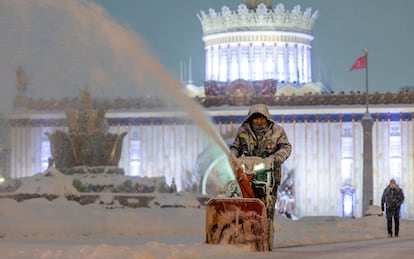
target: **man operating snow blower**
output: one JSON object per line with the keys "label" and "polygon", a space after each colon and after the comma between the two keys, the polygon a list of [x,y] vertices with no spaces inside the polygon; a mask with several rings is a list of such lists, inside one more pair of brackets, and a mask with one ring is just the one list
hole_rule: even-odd
{"label": "man operating snow blower", "polygon": [[281,178],[281,164],[289,157],[292,147],[288,140],[285,130],[273,120],[266,105],[258,104],[251,107],[246,118],[242,123],[233,142],[230,147],[230,162],[243,198],[213,199],[207,205],[207,223],[206,227],[207,243],[252,244],[257,251],[271,251],[273,246],[275,205],[278,186]]}

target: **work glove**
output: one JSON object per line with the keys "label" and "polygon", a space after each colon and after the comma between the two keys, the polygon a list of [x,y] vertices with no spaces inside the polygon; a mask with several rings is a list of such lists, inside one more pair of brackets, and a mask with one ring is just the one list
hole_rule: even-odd
{"label": "work glove", "polygon": [[266,160],[266,158],[269,159],[270,162],[270,159],[274,161],[272,162],[276,165],[281,165],[283,162],[284,161],[281,155],[275,154],[274,154],[270,156],[265,158]]}
{"label": "work glove", "polygon": [[264,158],[264,163],[266,164],[266,168],[273,168],[278,165],[281,165],[283,162],[282,157],[280,155],[274,154]]}
{"label": "work glove", "polygon": [[227,155],[229,155],[229,159],[231,167],[235,173],[241,166],[240,161],[239,161],[234,153],[231,152]]}
{"label": "work glove", "polygon": [[268,168],[274,168],[275,160],[275,159],[273,155],[269,156],[264,158],[265,167]]}
{"label": "work glove", "polygon": [[280,155],[275,154],[275,162],[277,165],[281,165],[284,161],[283,157]]}

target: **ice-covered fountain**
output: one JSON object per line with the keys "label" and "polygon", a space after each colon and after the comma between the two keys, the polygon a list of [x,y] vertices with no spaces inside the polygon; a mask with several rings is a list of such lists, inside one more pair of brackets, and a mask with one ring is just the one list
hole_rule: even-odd
{"label": "ice-covered fountain", "polygon": [[107,132],[105,118],[105,110],[97,105],[92,104],[88,87],[84,88],[81,93],[81,101],[78,107],[69,107],[66,111],[66,123],[69,131],[56,130],[54,133],[46,133],[49,138],[51,144],[52,160],[56,168],[65,174],[84,173],[97,173],[101,172],[123,174],[123,169],[118,167],[121,154],[123,139],[127,133],[115,134]]}

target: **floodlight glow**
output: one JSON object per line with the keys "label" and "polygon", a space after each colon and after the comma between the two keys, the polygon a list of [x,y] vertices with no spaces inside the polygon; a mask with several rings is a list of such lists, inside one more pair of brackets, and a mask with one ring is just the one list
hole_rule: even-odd
{"label": "floodlight glow", "polygon": [[348,193],[345,193],[343,199],[343,213],[345,217],[353,216],[353,201],[352,194]]}
{"label": "floodlight glow", "polygon": [[260,164],[255,164],[253,170],[256,171],[264,170],[265,168],[265,163],[258,163]]}

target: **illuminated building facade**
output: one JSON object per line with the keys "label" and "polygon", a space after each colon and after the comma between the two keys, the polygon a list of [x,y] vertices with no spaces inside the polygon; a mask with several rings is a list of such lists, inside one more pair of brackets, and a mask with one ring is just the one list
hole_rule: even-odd
{"label": "illuminated building facade", "polygon": [[318,12],[314,12],[309,8],[302,13],[300,6],[296,6],[290,11],[285,10],[284,5],[280,3],[272,10],[270,0],[267,6],[264,2],[257,5],[245,1],[245,4],[240,4],[236,12],[223,5],[221,12],[210,9],[208,14],[202,12],[198,16],[202,26],[205,45],[206,65],[206,80],[227,81],[232,81],[239,79],[254,81],[269,79],[275,79],[280,83],[304,84],[312,81],[311,68],[311,42],[314,38],[311,34],[314,23],[318,16]]}
{"label": "illuminated building facade", "polygon": [[[284,127],[293,146],[292,155],[283,165],[289,170],[294,170],[296,186],[295,191],[296,208],[295,214],[299,216],[363,216],[362,206],[363,134],[361,119],[365,111],[365,96],[360,93],[322,93],[315,91],[309,95],[309,88],[290,88],[296,83],[311,83],[311,31],[317,15],[308,9],[302,13],[299,7],[287,12],[281,4],[271,11],[271,1],[260,1],[261,5],[245,1],[235,13],[224,6],[220,14],[210,9],[209,14],[198,15],[203,27],[206,57],[206,80],[230,82],[239,79],[246,80],[246,88],[236,88],[233,96],[217,96],[213,101],[246,96],[238,96],[240,90],[248,89],[248,81],[272,80],[285,81],[287,86],[278,89],[272,96],[254,96],[250,99],[242,99],[243,103],[206,103],[206,99],[197,99],[215,124],[220,135],[229,142],[233,139],[252,102],[267,103],[275,121]],[[120,165],[129,176],[155,177],[164,176],[169,183],[173,177],[176,181],[178,190],[188,189],[194,183],[203,194],[214,194],[213,185],[223,180],[219,174],[221,159],[208,152],[211,142],[201,129],[190,120],[179,118],[165,107],[154,107],[153,102],[146,104],[144,100],[103,100],[107,105],[108,131],[112,133],[128,132],[124,140]],[[373,203],[378,205],[383,191],[391,178],[395,179],[404,190],[406,197],[414,197],[414,91],[402,91],[396,94],[386,93],[369,94],[370,112],[374,120],[373,129]],[[48,159],[51,155],[49,140],[45,133],[66,129],[64,118],[64,109],[56,107],[67,107],[63,100],[31,100],[25,96],[25,91],[18,91],[16,110],[5,118],[11,125],[9,137],[10,141],[3,150],[10,150],[10,169],[2,171],[7,177],[16,178],[25,177],[44,171],[48,165]],[[407,198],[402,207],[402,217],[414,218],[414,200]],[[131,109],[138,102],[141,108]]]}

